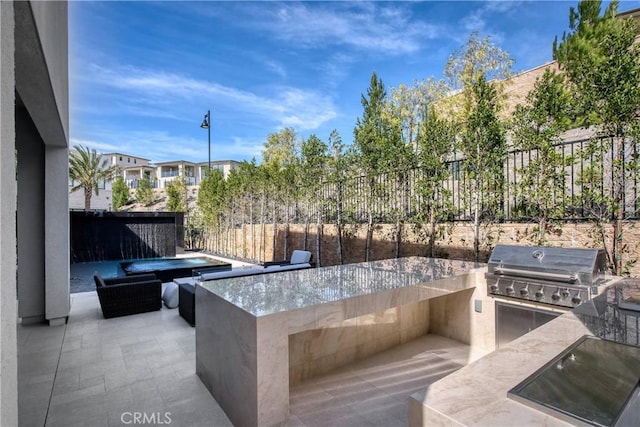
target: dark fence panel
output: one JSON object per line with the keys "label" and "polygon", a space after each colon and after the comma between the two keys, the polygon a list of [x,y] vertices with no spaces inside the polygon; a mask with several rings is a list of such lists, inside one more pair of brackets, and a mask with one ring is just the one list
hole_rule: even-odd
{"label": "dark fence panel", "polygon": [[98,211],[70,211],[71,245],[71,263],[110,260],[152,258],[156,257],[175,256],[177,250],[181,250],[184,244],[183,214],[171,212],[120,212]]}

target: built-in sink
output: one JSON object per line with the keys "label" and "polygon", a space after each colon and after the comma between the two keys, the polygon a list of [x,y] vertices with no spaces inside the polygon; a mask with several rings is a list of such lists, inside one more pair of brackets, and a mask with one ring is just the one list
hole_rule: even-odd
{"label": "built-in sink", "polygon": [[614,426],[640,426],[640,347],[610,341],[591,336],[584,336],[524,381],[509,391],[508,396],[512,399],[553,416],[577,425]]}

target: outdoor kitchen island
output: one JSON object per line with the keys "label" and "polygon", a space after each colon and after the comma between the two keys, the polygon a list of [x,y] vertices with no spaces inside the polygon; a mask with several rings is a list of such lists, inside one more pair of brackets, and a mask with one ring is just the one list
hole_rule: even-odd
{"label": "outdoor kitchen island", "polygon": [[[484,265],[460,261],[415,257],[404,258],[210,281],[196,287],[196,307],[198,322],[196,328],[196,373],[235,425],[275,425],[285,423],[289,414],[289,386],[315,373],[319,374],[357,359],[443,328],[457,315],[464,317],[457,322],[460,335],[468,338],[472,328],[469,319],[475,315],[493,317],[491,309],[486,314],[475,313],[473,309],[476,287],[481,286],[480,296],[484,295]],[[455,301],[462,301],[463,309],[447,308],[447,301],[443,300],[436,310],[430,307],[429,300],[450,297]],[[315,353],[322,353],[323,357],[314,358]],[[493,339],[492,330],[486,334]]]}
{"label": "outdoor kitchen island", "polygon": [[[638,384],[640,375],[640,279],[616,278],[599,296],[556,318],[501,348],[445,377],[411,396],[409,407],[410,426],[436,426],[467,425],[500,426],[514,425],[531,426],[605,425],[640,426],[640,402]],[[586,336],[608,351],[577,351],[574,346]],[[538,396],[537,402],[512,395],[533,383]],[[635,387],[625,407],[625,397],[617,398],[626,378]],[[610,421],[604,422],[598,418],[608,416]],[[613,374],[606,378],[605,370]]]}

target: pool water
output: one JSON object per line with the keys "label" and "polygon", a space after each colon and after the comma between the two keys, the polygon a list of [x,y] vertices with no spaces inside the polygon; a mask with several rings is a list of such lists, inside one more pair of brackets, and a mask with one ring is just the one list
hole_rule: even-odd
{"label": "pool water", "polygon": [[70,292],[73,293],[95,291],[95,284],[93,276],[97,272],[101,277],[106,278],[124,277],[125,273],[120,266],[121,260],[114,261],[104,261],[94,262],[74,263],[70,265]]}
{"label": "pool water", "polygon": [[92,275],[97,273],[104,278],[124,277],[129,274],[155,273],[158,278],[166,282],[172,280],[170,271],[175,271],[178,276],[190,276],[192,268],[215,267],[222,267],[227,266],[231,268],[230,264],[207,257],[186,257],[184,258],[157,258],[145,259],[104,261],[96,262],[74,263],[70,265],[70,292],[74,293],[95,291],[95,283]]}
{"label": "pool water", "polygon": [[188,258],[147,259],[122,262],[121,265],[122,269],[128,274],[137,274],[150,272],[160,270],[180,269],[184,268],[213,267],[225,264],[225,263],[205,257],[190,257]]}

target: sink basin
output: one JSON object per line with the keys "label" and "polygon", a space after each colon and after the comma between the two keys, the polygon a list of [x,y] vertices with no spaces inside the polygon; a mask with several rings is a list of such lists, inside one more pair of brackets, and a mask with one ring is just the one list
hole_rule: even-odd
{"label": "sink basin", "polygon": [[640,347],[605,340],[591,336],[584,336],[521,383],[508,392],[509,398],[576,425],[615,426],[640,426]]}

